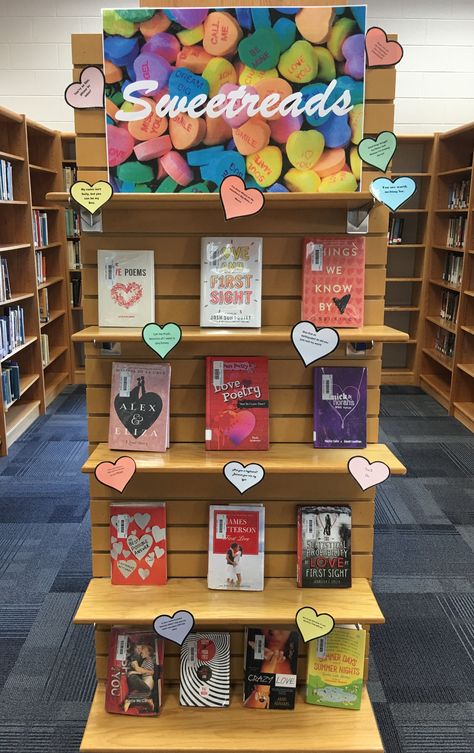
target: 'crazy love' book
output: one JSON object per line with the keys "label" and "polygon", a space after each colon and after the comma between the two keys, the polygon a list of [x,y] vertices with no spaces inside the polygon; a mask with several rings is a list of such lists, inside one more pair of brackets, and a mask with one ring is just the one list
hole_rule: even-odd
{"label": "'crazy love' book", "polygon": [[111,581],[113,585],[164,585],[167,581],[166,532],[166,512],[165,503],[159,502],[139,503],[127,502],[110,504],[110,542],[111,564]]}
{"label": "'crazy love' book", "polygon": [[155,320],[155,309],[154,260],[154,251],[128,251],[98,250],[97,254],[98,270],[98,286],[99,326],[107,327],[111,326],[124,327],[142,327]]}
{"label": "'crazy love' book", "polygon": [[299,587],[307,587],[338,588],[351,586],[351,507],[342,505],[314,505],[297,507],[297,582]]}
{"label": "'crazy love' book", "polygon": [[264,586],[264,527],[265,509],[263,505],[211,505],[209,509],[209,544],[208,567],[208,588],[213,589],[246,590],[261,591]]}
{"label": "'crazy love' book", "polygon": [[247,627],[245,631],[244,658],[244,705],[249,708],[265,710],[269,709],[290,710],[294,708],[296,692],[298,650],[299,636],[298,631],[292,631],[279,627],[267,627],[261,628]]}
{"label": "'crazy love' book", "polygon": [[314,446],[318,448],[341,448],[354,449],[366,447],[367,379],[367,369],[363,367],[330,367],[326,366],[314,368]]}

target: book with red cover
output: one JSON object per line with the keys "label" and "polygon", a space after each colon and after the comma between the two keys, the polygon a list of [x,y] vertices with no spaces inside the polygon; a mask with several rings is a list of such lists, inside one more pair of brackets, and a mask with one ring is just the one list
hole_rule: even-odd
{"label": "book with red cover", "polygon": [[112,627],[110,634],[105,707],[107,712],[112,713],[142,716],[157,716],[162,705],[164,641],[153,632],[148,632],[126,627]]}
{"label": "book with red cover", "polygon": [[164,585],[167,581],[166,508],[163,502],[138,503],[128,502],[110,504],[110,542],[111,564],[111,581],[113,585]]}
{"label": "book with red cover", "polygon": [[302,320],[310,321],[318,327],[344,327],[353,328],[363,326],[364,310],[365,260],[365,238],[358,236],[336,236],[332,237],[305,237],[303,245],[303,259],[302,312],[301,316]]}
{"label": "book with red cover", "polygon": [[119,450],[165,452],[169,444],[169,401],[171,370],[169,363],[113,363],[111,385],[109,431],[109,448]]}
{"label": "book with red cover", "polygon": [[207,450],[269,450],[269,398],[268,359],[264,357],[225,357],[214,356],[206,358],[206,422],[205,441]]}
{"label": "book with red cover", "polygon": [[264,529],[265,509],[263,505],[223,505],[210,505],[209,515],[208,587],[212,589],[261,591],[264,587]]}

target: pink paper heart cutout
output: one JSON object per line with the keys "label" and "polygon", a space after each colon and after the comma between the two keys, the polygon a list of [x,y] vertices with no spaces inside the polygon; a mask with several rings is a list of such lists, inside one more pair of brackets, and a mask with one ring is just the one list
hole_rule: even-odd
{"label": "pink paper heart cutout", "polygon": [[103,73],[98,67],[92,66],[88,66],[81,71],[79,82],[74,82],[68,85],[64,94],[66,102],[75,109],[85,109],[100,108],[104,107],[104,101],[105,81]]}
{"label": "pink paper heart cutout", "polygon": [[236,175],[230,175],[223,180],[220,186],[220,196],[223,207],[226,220],[254,215],[262,210],[265,201],[263,193],[259,190],[255,188],[246,189],[243,179]]}
{"label": "pink paper heart cutout", "polygon": [[397,64],[402,58],[404,53],[403,48],[397,41],[392,40],[388,40],[386,33],[382,28],[374,26],[367,30],[365,41],[367,56],[367,67],[371,68],[392,66]]}
{"label": "pink paper heart cutout", "polygon": [[390,476],[390,469],[384,462],[380,461],[369,462],[364,456],[353,456],[348,463],[348,471],[364,491],[372,487],[382,483]]}
{"label": "pink paper heart cutout", "polygon": [[228,435],[230,440],[235,444],[238,445],[251,434],[254,429],[256,421],[255,415],[249,411],[243,411],[238,412],[236,419],[231,428]]}
{"label": "pink paper heart cutout", "polygon": [[135,473],[136,469],[135,461],[130,456],[122,456],[113,463],[106,461],[99,463],[96,467],[94,473],[97,480],[104,485],[122,493],[125,488]]}

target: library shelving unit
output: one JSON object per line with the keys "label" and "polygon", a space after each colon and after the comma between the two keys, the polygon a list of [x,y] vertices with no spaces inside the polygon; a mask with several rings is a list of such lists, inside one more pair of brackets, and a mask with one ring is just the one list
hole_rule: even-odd
{"label": "library shelving unit", "polygon": [[[474,387],[472,363],[474,359],[472,324],[473,320],[472,275],[472,260],[473,208],[472,180],[473,162],[474,123],[438,135],[431,216],[430,245],[424,305],[424,325],[421,352],[420,385],[456,417],[472,429],[474,420],[473,401]],[[466,207],[450,209],[448,205],[448,196],[452,185],[471,180],[471,188]],[[465,222],[464,232],[455,245],[449,235],[449,228],[453,220]],[[458,279],[453,283],[446,279],[446,266],[449,259],[454,259],[458,265],[459,271]],[[458,311],[451,316],[443,316],[448,294]]]}
{"label": "library shelving unit", "polygon": [[[328,753],[381,753],[383,748],[369,697],[365,691],[361,711],[314,708],[298,699],[295,712],[259,714],[241,707],[243,629],[246,624],[293,626],[297,609],[304,604],[332,614],[338,623],[380,624],[384,619],[371,588],[375,490],[362,491],[346,470],[351,451],[312,449],[312,370],[304,367],[290,341],[291,326],[300,319],[301,246],[304,234],[345,232],[348,207],[362,206],[371,198],[365,187],[373,176],[368,174],[360,194],[268,194],[262,213],[227,224],[217,195],[126,195],[113,197],[102,212],[103,232],[82,237],[84,314],[85,329],[73,338],[85,343],[90,456],[82,470],[90,474],[93,577],[74,619],[77,623],[95,624],[98,686],[81,746],[82,753],[223,752],[236,745],[241,751],[284,752],[303,750]],[[258,593],[209,592],[206,585],[208,503],[243,501],[237,491],[224,479],[222,468],[235,454],[204,451],[205,355],[234,355],[267,355],[270,367],[270,451],[260,453],[238,452],[241,463],[260,462],[267,470],[262,484],[245,495],[244,502],[265,502],[266,511],[265,591]],[[156,281],[155,321],[176,321],[183,327],[183,339],[171,354],[171,449],[165,453],[132,453],[138,470],[121,496],[96,481],[93,471],[98,462],[118,457],[107,445],[112,360],[150,361],[157,357],[143,344],[139,331],[97,327],[97,249],[107,247],[117,249],[154,249]],[[178,703],[179,647],[166,645],[164,705],[159,717],[147,720],[105,713],[104,687],[110,626],[117,623],[150,626],[159,613],[173,614],[176,609],[189,609],[194,614],[197,630],[223,628],[231,633],[231,678],[236,687],[229,709],[184,709]],[[261,330],[210,330],[199,328],[200,239],[204,235],[226,235],[230,232],[265,237]],[[366,239],[366,281],[365,324],[360,330],[340,330],[341,345],[324,363],[365,365],[368,369],[368,445],[362,454],[388,463],[392,473],[402,475],[406,470],[386,446],[377,444],[382,341],[406,339],[406,334],[383,325],[388,212],[380,205],[371,212],[370,231]],[[167,503],[168,583],[165,587],[117,587],[110,584],[109,505],[114,500],[154,500],[157,494]],[[353,586],[342,590],[297,589],[296,584],[296,504],[316,500],[349,504],[353,514]],[[78,178],[91,181],[107,177],[103,111],[75,111]],[[393,127],[394,69],[367,71],[366,102],[366,129],[369,134]],[[74,74],[77,79],[83,66],[103,64],[101,35],[72,35]],[[346,355],[346,344],[354,340],[375,342],[361,357]],[[301,646],[299,681],[304,681],[306,648]],[[117,348],[112,359],[100,345],[113,341]],[[50,199],[67,202],[67,196],[54,194]]]}
{"label": "library shelving unit", "polygon": [[382,363],[382,384],[416,384],[418,380],[419,354],[418,344],[420,340],[423,323],[422,316],[422,305],[424,298],[424,283],[426,275],[426,252],[429,236],[429,214],[431,205],[436,138],[432,135],[397,135],[397,149],[392,161],[391,172],[392,179],[403,176],[411,176],[417,182],[417,193],[401,209],[392,215],[391,222],[404,224],[402,230],[392,235],[388,240],[387,274],[385,300],[385,323],[401,329],[409,334],[408,342],[384,344]]}

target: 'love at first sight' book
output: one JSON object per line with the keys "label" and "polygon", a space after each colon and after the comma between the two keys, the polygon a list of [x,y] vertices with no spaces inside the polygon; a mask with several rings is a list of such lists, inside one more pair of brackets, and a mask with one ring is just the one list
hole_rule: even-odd
{"label": "'love at first sight' book", "polygon": [[310,505],[297,507],[297,582],[299,587],[307,587],[338,588],[351,586],[351,507],[342,505]]}
{"label": "'love at first sight' book", "polygon": [[171,370],[169,363],[113,363],[112,370],[108,445],[110,449],[163,452],[169,447],[169,401]]}
{"label": "'love at first sight' book", "polygon": [[263,505],[211,505],[209,509],[209,544],[208,567],[208,588],[213,589],[245,590],[260,591],[264,586],[264,525],[265,509]]}
{"label": "'love at first sight' book", "polygon": [[155,320],[154,251],[140,251],[128,250],[124,251],[98,250],[97,254],[98,268],[98,286],[99,326],[108,327],[142,327]]}
{"label": "'love at first sight' book", "polygon": [[336,367],[327,366],[315,368],[313,372],[314,380],[314,446],[318,448],[342,448],[353,449],[366,448],[367,401],[367,369],[363,367]]}
{"label": "'love at first sight' book", "polygon": [[204,237],[201,243],[201,310],[200,321],[201,327],[261,327],[262,247],[262,238],[244,237]]}
{"label": "'love at first sight' book", "polygon": [[230,634],[223,632],[205,632],[201,633],[190,633],[181,647],[180,666],[180,702],[183,706],[206,707],[224,707],[229,705],[230,701]]}
{"label": "'love at first sight' book", "polygon": [[166,532],[166,508],[163,502],[118,502],[110,504],[110,542],[111,564],[111,581],[113,585],[164,585],[167,581]]}
{"label": "'love at first sight' book", "polygon": [[157,716],[162,705],[164,641],[154,633],[128,627],[112,627],[110,632],[105,707],[107,712],[139,716]]}

